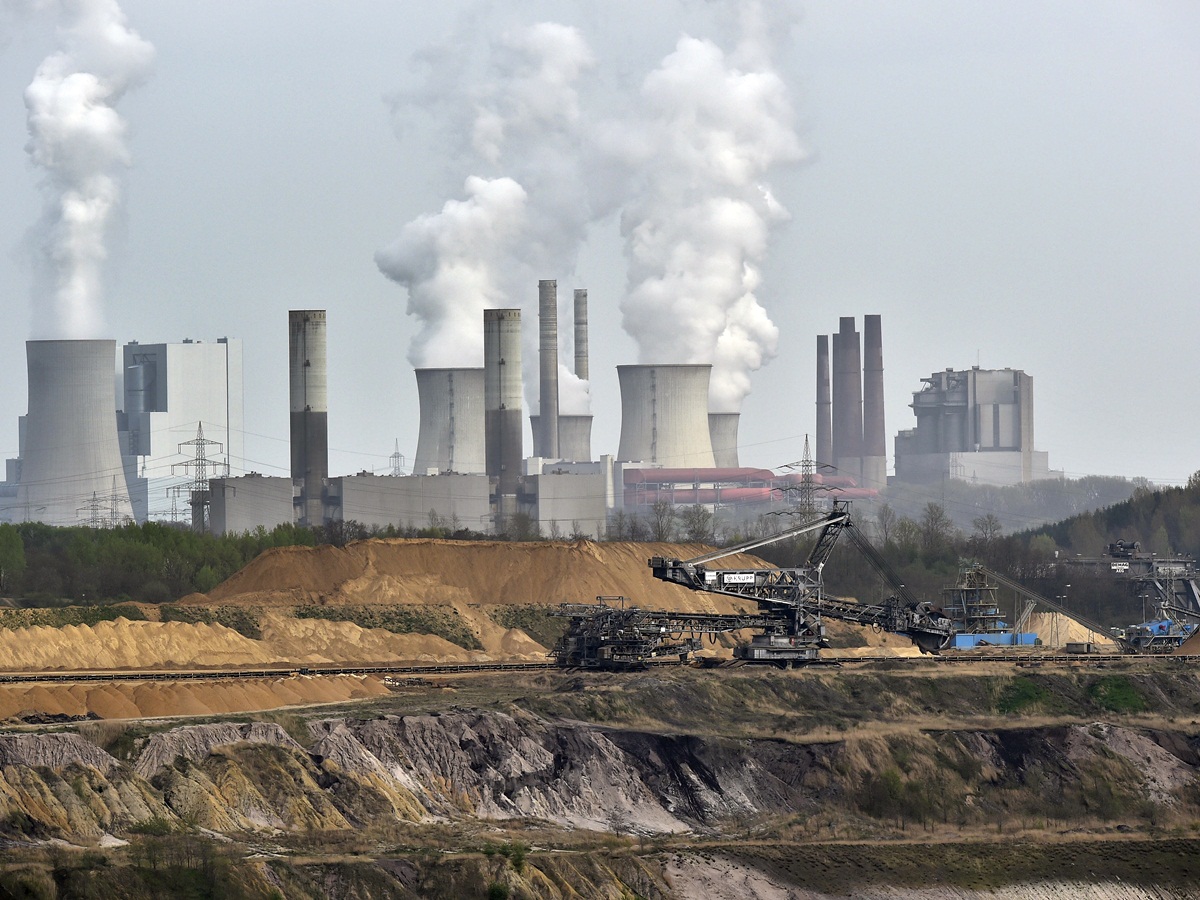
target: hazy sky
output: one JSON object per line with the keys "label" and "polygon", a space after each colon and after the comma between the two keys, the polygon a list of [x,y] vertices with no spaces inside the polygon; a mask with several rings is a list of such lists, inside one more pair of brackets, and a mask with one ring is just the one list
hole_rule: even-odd
{"label": "hazy sky", "polygon": [[[915,423],[908,405],[921,377],[947,367],[1021,368],[1035,378],[1035,446],[1070,475],[1120,474],[1178,483],[1200,467],[1200,428],[1193,425],[1200,361],[1192,346],[1200,322],[1200,6],[1189,2],[827,2],[797,3],[792,26],[773,21],[763,71],[777,76],[761,138],[775,149],[737,177],[764,238],[750,249],[753,295],[778,330],[773,356],[751,375],[741,423],[742,463],[774,467],[798,459],[814,424],[815,334],[836,331],[839,315],[882,314],[889,436]],[[156,49],[152,69],[118,101],[130,161],[107,242],[102,308],[106,336],[149,343],[230,336],[245,341],[248,468],[269,474],[288,473],[287,310],[328,309],[331,472],[385,471],[396,440],[409,463],[416,447],[417,390],[408,356],[422,322],[406,314],[406,289],[383,275],[374,258],[416,221],[465,200],[467,176],[557,183],[564,205],[590,204],[578,225],[578,257],[529,268],[526,293],[506,305],[535,306],[538,278],[558,278],[561,301],[577,286],[590,289],[594,452],[615,452],[621,423],[615,365],[639,361],[639,344],[619,327],[629,271],[613,196],[586,195],[580,182],[639,186],[648,221],[670,236],[671,178],[679,164],[661,150],[685,125],[658,111],[646,78],[708,40],[733,71],[746,64],[730,5],[703,2],[503,3],[300,2],[124,0],[128,25]],[[13,456],[26,397],[24,341],[32,335],[30,232],[42,212],[41,171],[29,160],[25,91],[43,59],[59,49],[53,11],[9,0],[0,29],[0,456]],[[464,148],[481,106],[504,111],[517,92],[497,75],[538,22],[572,26],[583,43],[571,95],[583,120],[603,122],[628,171],[595,173],[612,162],[571,146],[513,137],[508,156],[487,161]],[[651,315],[652,345],[670,346],[691,330]]]}

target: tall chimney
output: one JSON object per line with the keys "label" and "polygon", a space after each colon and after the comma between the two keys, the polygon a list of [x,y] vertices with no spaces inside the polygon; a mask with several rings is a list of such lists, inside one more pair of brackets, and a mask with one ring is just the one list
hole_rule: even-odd
{"label": "tall chimney", "polygon": [[590,380],[589,371],[588,322],[588,289],[574,289],[574,310],[573,315],[574,337],[574,374],[580,379],[586,381]]}
{"label": "tall chimney", "polygon": [[324,525],[324,492],[328,477],[326,310],[291,310],[289,314],[291,475],[297,492],[298,523],[306,525]]}
{"label": "tall chimney", "polygon": [[539,285],[539,334],[540,390],[539,394],[540,438],[535,444],[535,455],[550,459],[559,459],[558,419],[559,413],[557,323],[557,284],[555,280],[540,280]]}
{"label": "tall chimney", "polygon": [[116,346],[115,340],[27,340],[28,404],[19,481],[13,521],[37,521],[56,526],[72,526],[98,519],[106,524],[122,523],[133,516],[118,438],[114,381]]}
{"label": "tall chimney", "polygon": [[818,464],[832,465],[834,459],[832,442],[829,341],[828,335],[817,335],[817,373],[816,410],[817,414],[816,429],[816,460]]}
{"label": "tall chimney", "polygon": [[862,380],[859,335],[855,328],[855,317],[840,317],[839,333],[833,336],[832,432],[834,463],[840,473],[861,480],[862,438]]}
{"label": "tall chimney", "polygon": [[498,494],[502,496],[516,496],[523,456],[522,431],[520,309],[484,309],[484,390],[486,473],[498,480]]}
{"label": "tall chimney", "polygon": [[865,487],[882,488],[886,486],[886,437],[884,407],[884,389],[881,320],[880,315],[866,315],[864,319],[863,406],[863,481]]}

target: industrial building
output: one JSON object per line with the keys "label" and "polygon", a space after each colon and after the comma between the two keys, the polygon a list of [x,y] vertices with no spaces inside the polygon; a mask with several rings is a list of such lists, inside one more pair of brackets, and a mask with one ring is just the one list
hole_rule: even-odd
{"label": "industrial building", "polygon": [[[123,431],[128,433],[127,454],[136,458],[139,485],[129,484],[136,521],[178,519],[189,500],[188,491],[193,481],[244,469],[243,349],[241,340],[222,337],[211,343],[186,339],[180,343],[139,344],[136,340],[123,346],[123,414],[118,416]],[[215,470],[199,473],[188,470],[195,457],[192,445],[201,429],[211,451],[205,453]]]}
{"label": "industrial building", "polygon": [[918,422],[915,428],[899,432],[895,440],[896,480],[908,483],[930,483],[949,477],[1003,486],[1056,477],[1048,468],[1048,453],[1034,450],[1033,380],[1025,371],[1010,369],[987,370],[976,367],[963,371],[949,369],[921,379],[924,386],[913,394],[912,406]]}
{"label": "industrial building", "polygon": [[[865,315],[861,336],[852,317],[841,317],[837,333],[817,337],[817,465],[802,476],[740,466],[738,447],[739,413],[709,410],[711,364],[644,364],[616,366],[621,395],[621,428],[617,454],[595,456],[591,443],[592,416],[584,409],[560,404],[558,283],[543,279],[538,289],[538,408],[529,419],[535,442],[528,457],[523,443],[522,314],[519,308],[482,310],[483,367],[424,368],[413,371],[420,407],[413,473],[332,475],[329,470],[326,311],[294,309],[288,313],[290,478],[244,473],[241,341],[126,344],[118,378],[113,341],[29,341],[30,413],[21,421],[21,455],[7,465],[7,481],[0,485],[0,514],[10,520],[39,519],[57,524],[101,524],[166,517],[181,500],[191,506],[191,524],[225,534],[291,523],[315,526],[352,519],[369,527],[444,525],[491,533],[505,532],[516,519],[546,535],[606,536],[617,513],[644,520],[656,504],[700,505],[725,518],[743,519],[797,505],[804,490],[835,488],[840,497],[874,497],[886,482],[881,317]],[[917,481],[953,475],[1004,484],[1046,476],[1046,456],[1032,450],[1032,383],[1021,371],[972,371],[935,373],[913,397],[918,427],[896,437],[897,477]],[[575,290],[573,374],[588,387],[587,291]],[[108,393],[109,377],[122,384],[120,411]]]}

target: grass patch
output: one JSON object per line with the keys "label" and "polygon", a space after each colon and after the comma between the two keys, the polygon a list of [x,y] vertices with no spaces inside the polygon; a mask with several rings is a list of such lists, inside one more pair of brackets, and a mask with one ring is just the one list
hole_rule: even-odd
{"label": "grass patch", "polygon": [[1109,675],[1101,678],[1091,684],[1088,689],[1088,696],[1101,708],[1114,712],[1143,712],[1147,707],[1145,700],[1129,678],[1118,675]]}
{"label": "grass patch", "polygon": [[302,618],[352,622],[362,628],[380,628],[399,634],[432,634],[443,638],[465,649],[474,650],[484,649],[479,640],[469,629],[453,607],[409,606],[330,606],[301,606],[294,610],[295,618]]}
{"label": "grass patch", "polygon": [[63,627],[69,625],[93,625],[106,621],[113,621],[119,618],[138,621],[146,621],[146,615],[136,606],[125,604],[114,605],[74,606],[52,608],[0,609],[0,628],[14,629],[38,626]]}
{"label": "grass patch", "polygon": [[499,626],[510,629],[515,628],[523,631],[533,639],[547,648],[552,648],[565,631],[567,623],[567,619],[551,616],[549,607],[525,605],[503,605],[490,608],[488,614]]}
{"label": "grass patch", "polygon": [[1024,711],[1042,703],[1049,698],[1049,693],[1041,684],[1027,677],[1017,677],[1012,680],[1002,691],[996,705],[999,712],[1003,714],[1012,714]]}
{"label": "grass patch", "polygon": [[256,609],[238,606],[202,607],[169,604],[160,607],[162,621],[177,621],[196,624],[219,624],[234,630],[248,638],[258,640],[262,638],[260,619]]}

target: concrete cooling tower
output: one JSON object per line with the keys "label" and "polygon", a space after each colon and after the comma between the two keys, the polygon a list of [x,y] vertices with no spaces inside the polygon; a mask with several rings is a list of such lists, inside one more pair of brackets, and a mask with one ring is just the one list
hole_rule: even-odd
{"label": "concrete cooling tower", "polygon": [[709,413],[708,420],[710,438],[716,466],[720,468],[738,468],[738,430],[740,413]]}
{"label": "concrete cooling tower", "polygon": [[[584,462],[591,461],[591,432],[593,419],[592,415],[566,415],[560,414],[558,420],[558,437],[559,455],[557,459],[574,462]],[[531,432],[536,436],[541,428],[540,415],[530,415]]]}
{"label": "concrete cooling tower", "polygon": [[418,441],[413,471],[417,475],[449,473],[468,474],[485,473],[484,368],[428,368],[415,370],[420,410]]}
{"label": "concrete cooling tower", "polygon": [[50,340],[27,342],[28,404],[23,462],[13,518],[19,521],[40,521],[50,525],[113,524],[132,517],[132,507],[123,468],[117,430],[115,394],[116,344],[114,340]]}
{"label": "concrete cooling tower", "polygon": [[328,451],[326,343],[326,310],[291,310],[289,314],[289,351],[291,472],[294,486],[298,492],[298,517],[300,524],[319,525],[324,524],[324,493],[328,478]]}
{"label": "concrete cooling tower", "polygon": [[708,425],[708,395],[712,365],[675,364],[671,365],[625,365],[617,367],[622,400],[622,421],[618,460],[654,463],[672,467],[711,468],[716,465]]}

